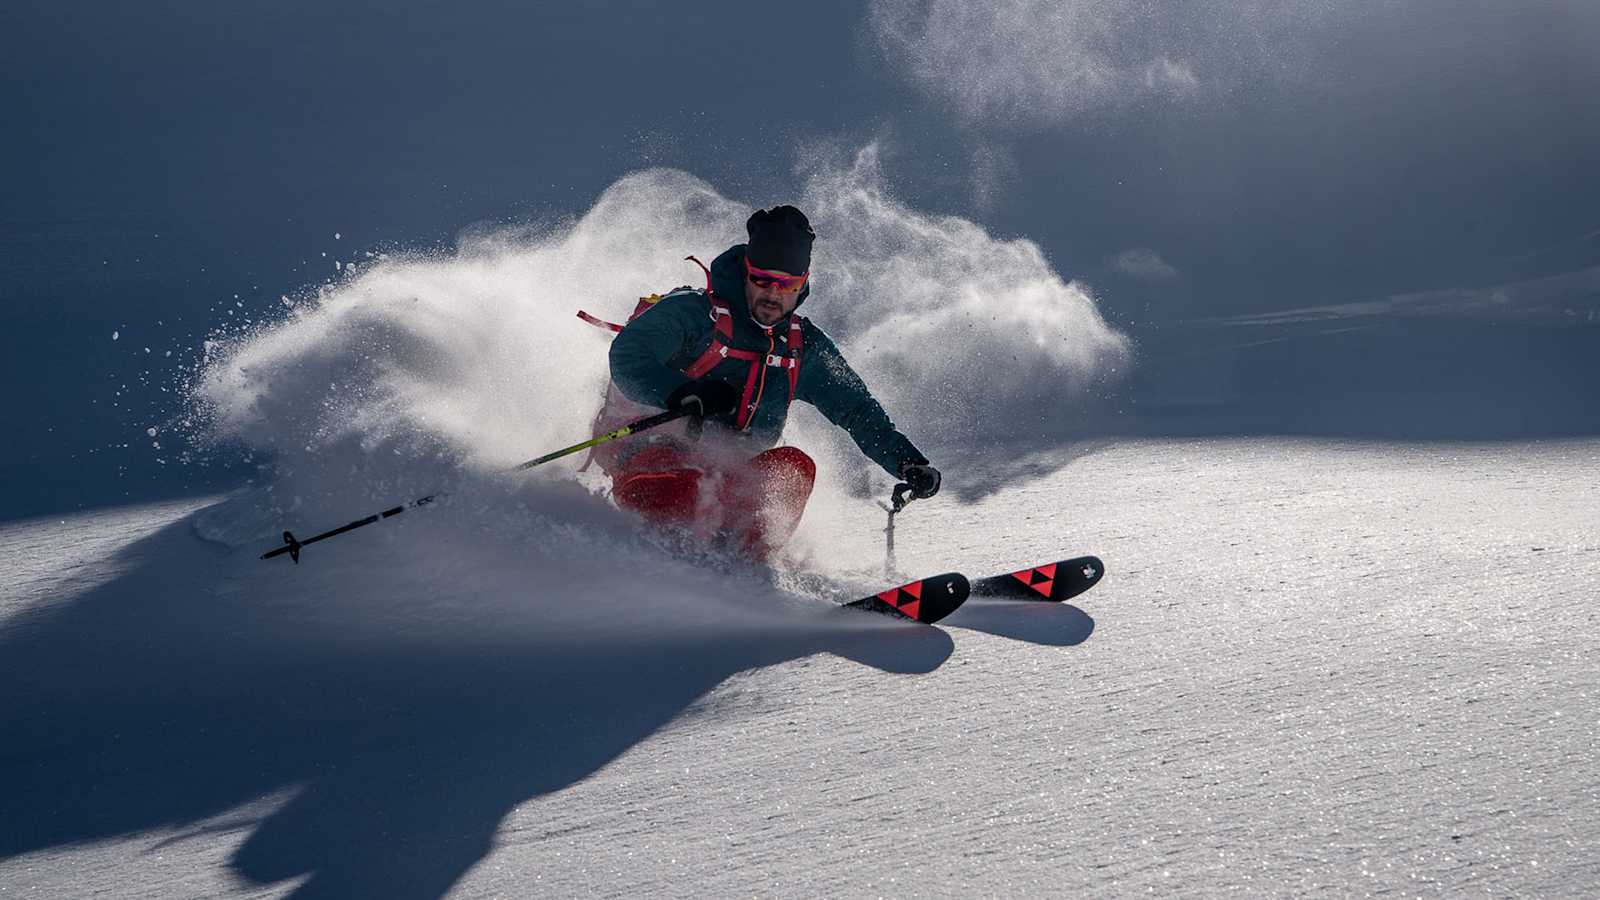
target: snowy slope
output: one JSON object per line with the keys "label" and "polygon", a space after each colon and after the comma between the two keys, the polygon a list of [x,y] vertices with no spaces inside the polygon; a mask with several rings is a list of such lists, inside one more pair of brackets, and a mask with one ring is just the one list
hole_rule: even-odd
{"label": "snowy slope", "polygon": [[[1600,671],[1590,647],[1600,552],[1599,442],[1412,446],[1266,441],[1124,443],[1061,449],[1054,472],[964,503],[954,490],[902,517],[900,567],[920,574],[959,566],[973,575],[1085,551],[1107,560],[1108,580],[1071,606],[972,601],[938,630],[830,611],[791,577],[746,573],[722,580],[671,557],[577,492],[539,483],[496,501],[489,490],[331,542],[299,567],[255,561],[260,542],[214,540],[223,521],[247,528],[249,498],[198,513],[182,504],[7,526],[1,533],[0,714],[5,724],[0,791],[0,896],[609,896],[651,893],[894,896],[1100,892],[1578,895],[1600,891],[1600,776],[1593,761]],[[864,501],[823,506],[804,526],[794,567],[868,582],[881,564],[881,513]]]}
{"label": "snowy slope", "polygon": [[[906,208],[885,191],[872,146],[842,168],[818,170],[801,198],[833,249],[805,311],[836,338],[898,423],[947,474],[944,493],[901,517],[897,565],[908,576],[960,569],[976,577],[1090,552],[1108,562],[1107,580],[1071,606],[973,601],[936,629],[834,609],[829,600],[885,587],[882,498],[891,482],[813,411],[798,409],[785,437],[816,456],[820,478],[799,534],[770,571],[689,554],[610,507],[574,458],[511,477],[505,468],[586,435],[605,375],[604,338],[572,316],[578,305],[619,316],[638,294],[687,281],[683,253],[720,251],[747,208],[684,173],[653,169],[621,179],[582,218],[540,231],[478,233],[453,253],[375,258],[268,318],[207,343],[205,362],[185,387],[194,406],[160,437],[263,466],[258,485],[239,494],[0,527],[0,896],[482,897],[667,894],[896,896],[1094,892],[1582,894],[1600,889],[1595,733],[1592,590],[1600,569],[1599,442],[1485,445],[1073,440],[1090,408],[1134,361],[1132,343],[1103,320],[1092,292],[1055,274],[1038,245]],[[307,549],[302,565],[256,559],[287,526],[303,536],[441,489],[447,500]]]}

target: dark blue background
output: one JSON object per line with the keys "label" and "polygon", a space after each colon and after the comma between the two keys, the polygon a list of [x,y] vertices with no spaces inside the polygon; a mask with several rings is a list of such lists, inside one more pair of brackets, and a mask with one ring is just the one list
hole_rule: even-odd
{"label": "dark blue background", "polygon": [[[1600,13],[1590,4],[1421,3],[1346,22],[1319,52],[1310,78],[1246,84],[1204,104],[1139,102],[1074,122],[969,123],[905,80],[877,51],[862,3],[401,3],[13,3],[0,10],[0,160],[0,368],[6,389],[0,520],[178,492],[239,479],[238,467],[159,466],[144,431],[179,408],[174,379],[208,330],[334,275],[325,252],[447,244],[468,225],[578,215],[619,175],[645,165],[679,166],[754,204],[794,196],[796,149],[817,138],[853,145],[887,134],[896,196],[918,209],[969,216],[999,234],[1038,240],[1063,275],[1093,284],[1107,316],[1139,341],[1140,373],[1110,400],[1103,430],[1148,433],[1277,433],[1406,438],[1498,438],[1599,433],[1600,323],[1554,312],[1365,321],[1357,332],[1306,324],[1247,327],[1212,319],[1434,289],[1496,285],[1600,265],[1600,61]],[[1113,271],[1108,258],[1131,247],[1153,247],[1184,275],[1178,283],[1144,284]],[[968,171],[979,148],[997,149],[1015,168],[997,198],[975,198]],[[1579,312],[1600,309],[1600,297],[1562,301]]]}

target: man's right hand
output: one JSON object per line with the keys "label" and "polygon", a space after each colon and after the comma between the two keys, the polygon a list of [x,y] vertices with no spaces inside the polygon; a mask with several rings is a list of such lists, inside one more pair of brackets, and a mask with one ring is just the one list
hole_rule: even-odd
{"label": "man's right hand", "polygon": [[667,398],[667,408],[674,411],[685,410],[698,419],[731,413],[737,408],[740,400],[739,391],[731,384],[716,378],[704,377],[684,383]]}

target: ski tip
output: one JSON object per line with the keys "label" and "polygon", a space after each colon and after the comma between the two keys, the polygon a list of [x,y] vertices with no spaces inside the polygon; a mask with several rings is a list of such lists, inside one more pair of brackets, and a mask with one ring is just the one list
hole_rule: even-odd
{"label": "ski tip", "polygon": [[957,571],[935,576],[904,584],[872,596],[846,604],[847,607],[866,610],[899,618],[932,624],[944,618],[961,606],[969,596],[971,587],[965,576]]}
{"label": "ski tip", "polygon": [[1103,578],[1105,571],[1104,563],[1097,556],[1081,556],[982,579],[973,585],[973,592],[983,596],[1055,602],[1064,602],[1089,590]]}
{"label": "ski tip", "polygon": [[929,624],[939,621],[952,613],[964,603],[970,594],[970,583],[962,573],[955,572],[924,579],[921,583],[921,598],[911,616],[918,621]]}

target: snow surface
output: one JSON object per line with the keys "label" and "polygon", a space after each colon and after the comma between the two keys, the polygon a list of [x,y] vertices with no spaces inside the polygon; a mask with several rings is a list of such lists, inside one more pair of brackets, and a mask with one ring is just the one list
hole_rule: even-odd
{"label": "snow surface", "polygon": [[215,896],[1026,895],[1046,893],[1585,895],[1600,891],[1594,586],[1600,579],[1600,441],[1459,446],[1218,439],[1080,444],[1033,456],[1034,476],[962,497],[985,471],[951,472],[951,490],[903,515],[896,541],[902,570],[983,573],[1090,551],[1107,561],[1107,580],[1070,606],[974,600],[936,629],[830,609],[815,593],[882,578],[882,514],[866,500],[824,499],[779,570],[716,575],[637,534],[628,520],[569,483],[468,480],[451,500],[308,549],[302,565],[255,560],[282,524],[311,529],[349,516],[282,514],[264,492],[12,524],[0,529],[0,896]]}

